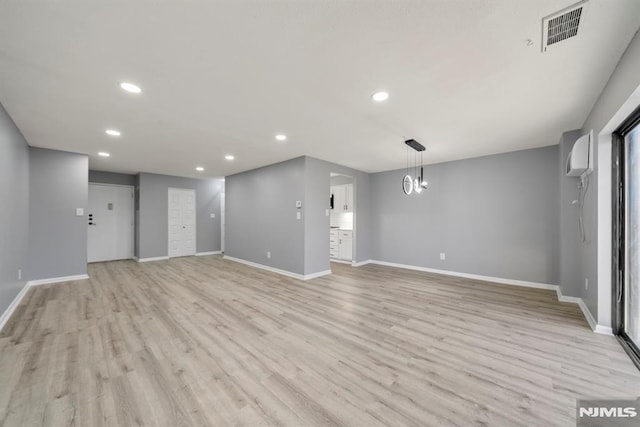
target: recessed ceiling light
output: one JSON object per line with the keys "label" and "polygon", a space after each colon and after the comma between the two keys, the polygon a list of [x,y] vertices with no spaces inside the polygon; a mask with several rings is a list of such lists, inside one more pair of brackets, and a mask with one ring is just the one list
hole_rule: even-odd
{"label": "recessed ceiling light", "polygon": [[200,172],[204,171],[204,168],[200,166],[199,166],[195,168],[196,170],[196,171]]}
{"label": "recessed ceiling light", "polygon": [[380,102],[387,100],[389,98],[389,94],[387,92],[381,91],[379,92],[377,92],[372,95],[372,99],[375,101]]}
{"label": "recessed ceiling light", "polygon": [[287,136],[283,134],[277,134],[275,137],[276,140],[281,141],[285,141],[287,138]]}
{"label": "recessed ceiling light", "polygon": [[122,89],[130,93],[138,94],[142,92],[142,90],[138,85],[128,82],[121,82],[119,85]]}
{"label": "recessed ceiling light", "polygon": [[227,155],[226,154],[225,159],[231,161],[229,160],[233,160],[236,158],[232,155]]}
{"label": "recessed ceiling light", "polygon": [[116,137],[120,136],[122,134],[118,131],[113,129],[108,129],[104,132],[108,135]]}
{"label": "recessed ceiling light", "polygon": [[109,153],[105,152],[98,152],[98,155],[104,157],[109,157],[110,155]]}

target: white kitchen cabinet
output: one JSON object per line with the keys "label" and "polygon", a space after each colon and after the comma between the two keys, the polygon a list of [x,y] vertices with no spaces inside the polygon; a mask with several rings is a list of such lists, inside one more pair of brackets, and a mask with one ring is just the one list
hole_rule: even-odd
{"label": "white kitchen cabinet", "polygon": [[352,231],[340,230],[339,233],[339,258],[345,260],[352,260],[352,250],[353,244]]}
{"label": "white kitchen cabinet", "polygon": [[338,229],[331,229],[330,232],[330,257],[333,258],[339,258],[340,255],[339,250],[339,234]]}
{"label": "white kitchen cabinet", "polygon": [[334,200],[334,206],[333,211],[339,213],[344,213],[353,212],[353,184],[345,184],[343,185],[339,185],[331,186],[331,194],[333,194]]}

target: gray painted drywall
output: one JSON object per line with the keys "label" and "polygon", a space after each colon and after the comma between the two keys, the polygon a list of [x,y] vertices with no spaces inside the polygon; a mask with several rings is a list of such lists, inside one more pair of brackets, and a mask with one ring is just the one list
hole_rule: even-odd
{"label": "gray painted drywall", "polygon": [[[400,188],[404,170],[371,174],[371,210],[373,214],[373,258],[377,260],[457,272],[551,284],[557,284],[559,275],[559,232],[558,145],[427,166],[424,170],[429,187],[423,194],[406,196]],[[438,259],[441,252],[446,254],[446,260]]]}
{"label": "gray painted drywall", "polygon": [[[589,279],[589,286],[588,290],[581,289],[583,299],[593,316],[601,323],[598,318],[597,245],[598,220],[597,213],[597,182],[599,173],[611,174],[611,169],[600,171],[598,165],[598,135],[614,115],[640,85],[640,32],[636,32],[591,111],[582,128],[582,134],[594,129],[596,147],[593,151],[595,161],[594,171],[590,177],[590,184],[585,200],[585,227],[589,243],[581,247],[581,266],[580,277]],[[610,223],[602,226],[611,227]]]}
{"label": "gray painted drywall", "polygon": [[[299,274],[304,274],[304,244],[306,215],[305,190],[305,157],[300,157],[279,163],[226,177],[225,188],[225,255]],[[303,209],[296,209],[296,201],[303,201]],[[302,219],[296,219],[296,211],[302,212]],[[326,183],[325,200],[328,193],[328,177]],[[267,258],[267,251],[271,251],[271,259]]]}
{"label": "gray painted drywall", "polygon": [[136,186],[137,175],[133,175],[117,173],[101,171],[89,170],[89,182],[93,183],[112,184],[117,185]]}
{"label": "gray painted drywall", "polygon": [[581,135],[580,129],[563,133],[559,145],[558,156],[559,154],[558,165],[560,200],[559,212],[560,218],[560,270],[559,283],[563,295],[579,297],[582,295],[582,287],[585,279],[581,275],[582,268],[580,252],[583,244],[579,229],[579,208],[577,203],[578,195],[578,189],[579,177],[566,177],[566,159],[575,142]]}
{"label": "gray painted drywall", "polygon": [[[137,204],[139,208],[136,212],[136,223],[135,242],[136,256],[142,259],[148,258],[163,257],[168,255],[168,188],[192,189],[196,191],[196,249],[197,253],[216,251],[220,251],[220,194],[223,190],[223,183],[220,179],[202,180],[146,173],[140,173],[138,178],[139,182],[137,186]],[[211,213],[215,213],[215,218],[210,218]]]}
{"label": "gray painted drywall", "polygon": [[87,274],[87,223],[86,216],[76,216],[76,208],[83,208],[86,212],[88,196],[88,157],[85,155],[31,147],[29,151],[30,168],[29,191],[30,204],[29,213],[29,280],[54,278]]}
{"label": "gray painted drywall", "polygon": [[[26,141],[0,103],[0,198],[1,202],[0,213],[0,315],[4,312],[25,285],[28,274],[28,253],[29,169],[29,149]],[[18,269],[22,269],[22,279],[18,280]]]}
{"label": "gray painted drywall", "polygon": [[305,185],[306,220],[305,227],[305,275],[330,270],[329,251],[329,233],[330,217],[325,215],[329,205],[329,190],[331,179],[331,172],[343,174],[352,177],[354,196],[354,262],[361,262],[371,259],[372,233],[372,219],[370,175],[363,172],[332,163],[306,156]]}

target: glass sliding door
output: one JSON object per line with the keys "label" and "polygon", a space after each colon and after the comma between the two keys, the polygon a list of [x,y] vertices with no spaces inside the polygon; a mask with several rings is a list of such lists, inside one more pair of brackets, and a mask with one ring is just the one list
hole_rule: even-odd
{"label": "glass sliding door", "polygon": [[640,370],[640,107],[613,134],[612,149],[613,242],[612,260],[613,286],[612,301],[613,305],[612,316],[612,329],[622,345]]}
{"label": "glass sliding door", "polygon": [[625,240],[624,244],[625,252],[624,262],[625,266],[624,282],[622,288],[624,305],[623,330],[626,336],[636,347],[640,347],[640,124],[636,126],[624,136],[625,162],[624,186],[625,190]]}

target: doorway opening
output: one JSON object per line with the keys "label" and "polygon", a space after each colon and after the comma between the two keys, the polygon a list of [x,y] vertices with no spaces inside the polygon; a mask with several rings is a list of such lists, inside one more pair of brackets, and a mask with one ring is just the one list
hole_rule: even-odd
{"label": "doorway opening", "polygon": [[330,206],[330,245],[329,249],[330,261],[337,262],[341,262],[351,264],[355,258],[354,256],[356,244],[355,227],[356,206],[355,205],[355,192],[354,177],[340,173],[330,172],[330,192],[329,196]]}

